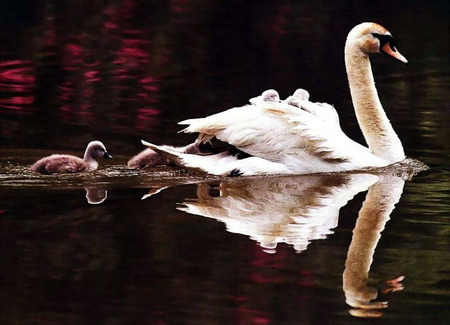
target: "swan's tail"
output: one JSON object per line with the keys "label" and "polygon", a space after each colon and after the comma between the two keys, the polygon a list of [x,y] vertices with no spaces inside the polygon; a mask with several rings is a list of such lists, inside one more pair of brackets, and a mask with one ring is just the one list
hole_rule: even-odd
{"label": "swan's tail", "polygon": [[168,147],[164,146],[160,146],[141,140],[142,144],[148,147],[169,160],[179,167],[185,168],[214,175],[229,175],[232,171],[233,163],[238,160],[236,157],[232,156],[225,152],[212,155],[207,155],[189,154],[175,151]]}
{"label": "swan's tail", "polygon": [[170,148],[159,146],[151,143],[141,139],[141,143],[159,154],[164,157],[168,159],[175,164],[179,166],[184,167],[180,164],[182,164],[181,158],[179,156],[180,153],[176,152],[175,150],[171,150]]}
{"label": "swan's tail", "polygon": [[205,155],[183,153],[166,146],[160,146],[141,140],[142,144],[148,147],[180,167],[215,175],[221,176],[262,175],[284,174],[293,173],[287,167],[282,164],[273,162],[257,157],[251,157],[240,159],[226,151],[217,154]]}

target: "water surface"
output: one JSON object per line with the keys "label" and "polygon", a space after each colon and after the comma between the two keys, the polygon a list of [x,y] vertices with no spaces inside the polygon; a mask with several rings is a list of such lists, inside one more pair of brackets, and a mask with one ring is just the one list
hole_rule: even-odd
{"label": "water surface", "polygon": [[[1,5],[0,95],[2,149],[0,161],[1,219],[1,322],[8,324],[329,324],[390,324],[446,324],[449,318],[449,156],[449,8],[447,2],[317,2],[311,4],[286,1],[249,3],[192,1],[119,1],[82,3],[63,1],[4,1]],[[126,161],[142,149],[140,138],[157,143],[186,144],[195,138],[179,133],[178,121],[241,105],[268,88],[276,88],[284,98],[300,87],[308,89],[312,99],[334,104],[340,115],[342,128],[352,139],[365,143],[354,117],[343,64],[343,43],[350,27],[366,20],[381,22],[399,41],[398,48],[410,61],[408,67],[380,56],[371,58],[380,98],[409,156],[424,162],[431,168],[414,176],[414,168],[397,168],[371,173],[277,177],[221,178],[199,175],[175,168],[160,167],[145,171],[128,171]],[[35,175],[27,167],[37,159],[55,152],[82,155],[85,145],[92,139],[102,140],[115,159],[101,162],[98,171],[76,175]]]}

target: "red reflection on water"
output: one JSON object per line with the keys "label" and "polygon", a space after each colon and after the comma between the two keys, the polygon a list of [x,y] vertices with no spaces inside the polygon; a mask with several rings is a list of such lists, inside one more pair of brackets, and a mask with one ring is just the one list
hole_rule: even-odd
{"label": "red reflection on water", "polygon": [[289,4],[280,4],[277,9],[277,11],[272,17],[268,27],[265,33],[266,37],[268,40],[268,46],[271,52],[271,57],[275,60],[277,60],[278,53],[282,47],[280,43],[283,38],[287,33],[287,25],[289,21],[287,16],[292,12],[292,6]]}
{"label": "red reflection on water", "polygon": [[10,104],[21,105],[30,105],[33,103],[34,99],[34,97],[32,96],[20,96],[22,97],[17,96],[13,96],[6,99],[0,99],[0,104]]}
{"label": "red reflection on water", "polygon": [[[59,123],[91,126],[98,130],[104,129],[143,133],[154,127],[157,123],[160,112],[158,104],[161,83],[155,73],[161,73],[161,66],[165,62],[157,44],[155,47],[144,26],[136,26],[135,18],[137,9],[135,1],[109,2],[98,7],[101,11],[93,18],[74,26],[59,21],[60,17],[51,8],[43,15],[38,28],[34,30],[28,46],[29,52],[20,54],[30,60],[17,59],[14,55],[11,60],[0,61],[0,111],[14,114],[29,112],[33,107],[45,113],[44,123]],[[2,130],[4,134],[11,131]]]}
{"label": "red reflection on water", "polygon": [[166,325],[170,323],[166,320],[165,320],[167,317],[167,313],[164,311],[159,310],[155,310],[151,312],[151,320],[152,324],[157,325]]}
{"label": "red reflection on water", "polygon": [[277,39],[278,38],[286,34],[287,34],[286,27],[288,21],[286,17],[287,14],[292,11],[292,8],[290,4],[281,4],[279,8],[279,12],[274,16],[273,21],[270,28],[273,32]]}
{"label": "red reflection on water", "polygon": [[175,24],[183,24],[189,21],[190,19],[190,14],[194,11],[193,4],[191,0],[175,0],[171,2],[171,11],[175,14],[175,18],[174,20]]}
{"label": "red reflection on water", "polygon": [[301,276],[298,281],[297,284],[301,286],[314,286],[316,285],[314,281],[314,273],[308,270],[300,270],[299,273]]}
{"label": "red reflection on water", "polygon": [[282,276],[283,272],[270,272],[270,270],[274,270],[276,269],[280,270],[284,268],[286,260],[286,252],[278,252],[275,254],[270,254],[266,253],[259,247],[255,245],[254,254],[254,259],[250,263],[255,271],[251,274],[249,276],[252,281],[258,283],[284,283],[286,279]]}
{"label": "red reflection on water", "polygon": [[142,30],[129,27],[134,3],[130,1],[117,6],[113,4],[106,6],[102,14],[101,28],[88,33],[81,31],[68,37],[69,42],[65,46],[62,61],[62,68],[66,73],[65,79],[59,87],[60,110],[64,119],[70,122],[81,123],[91,123],[99,119],[104,120],[102,114],[107,116],[111,121],[120,120],[120,125],[114,124],[113,128],[127,126],[132,129],[145,129],[154,124],[155,115],[159,115],[160,111],[155,105],[158,101],[159,83],[157,78],[149,74],[153,62],[149,54],[151,44]]}
{"label": "red reflection on water", "polygon": [[84,77],[89,81],[87,82],[93,82],[98,81],[101,79],[98,77],[99,71],[87,71],[84,73]]}
{"label": "red reflection on water", "polygon": [[[43,46],[44,46],[46,50],[53,49],[54,49],[57,43],[56,31],[55,26],[55,20],[53,15],[50,15],[45,18],[45,29],[43,37]],[[56,52],[51,52],[46,54],[56,54]]]}
{"label": "red reflection on water", "polygon": [[0,101],[0,106],[2,113],[10,110],[23,112],[30,110],[31,105],[34,103],[34,99],[33,91],[35,84],[35,78],[33,69],[32,69],[30,60],[9,60],[0,62],[0,90],[1,94]]}
{"label": "red reflection on water", "polygon": [[237,306],[235,310],[236,315],[235,316],[237,324],[269,324],[272,322],[266,312],[247,306],[251,304],[249,296],[237,296],[235,299]]}

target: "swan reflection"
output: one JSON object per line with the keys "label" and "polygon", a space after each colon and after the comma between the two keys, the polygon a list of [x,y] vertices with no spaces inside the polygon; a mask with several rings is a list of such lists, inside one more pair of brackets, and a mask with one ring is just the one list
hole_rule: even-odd
{"label": "swan reflection", "polygon": [[353,233],[352,240],[348,250],[343,277],[343,288],[347,304],[354,308],[349,311],[353,316],[362,317],[378,317],[382,316],[381,310],[388,307],[387,301],[381,300],[382,296],[391,292],[402,290],[404,285],[400,284],[404,277],[402,276],[384,282],[383,287],[379,287],[375,284],[371,285],[369,279],[369,273],[376,247],[386,223],[390,219],[390,215],[399,201],[403,191],[404,184],[404,180],[395,176],[384,175],[379,177],[379,181],[370,187],[360,211]]}
{"label": "swan reflection", "polygon": [[304,251],[312,240],[323,239],[332,233],[338,222],[339,210],[358,193],[365,190],[378,181],[379,177],[371,174],[343,174],[341,175],[265,177],[261,178],[226,179],[217,184],[199,184],[197,188],[197,199],[183,202],[179,209],[188,213],[216,219],[225,223],[229,232],[246,235],[260,244],[268,252],[273,252],[279,243],[286,243],[293,246],[298,253]]}
{"label": "swan reflection", "polygon": [[351,308],[349,314],[359,317],[380,317],[387,304],[383,297],[387,298],[387,294],[403,289],[403,276],[388,280],[377,286],[370,284],[369,273],[376,247],[386,223],[402,194],[405,181],[418,172],[412,168],[406,172],[402,170],[398,172],[372,174],[366,173],[352,174],[276,177],[230,179],[226,179],[216,183],[199,184],[197,188],[197,199],[184,201],[179,209],[188,213],[215,219],[224,222],[228,231],[249,236],[263,247],[265,252],[274,253],[278,243],[286,243],[293,246],[298,253],[304,251],[312,240],[323,239],[330,235],[338,224],[339,210],[358,193],[368,190],[365,200],[360,210],[348,251],[343,274],[343,286],[346,302]]}

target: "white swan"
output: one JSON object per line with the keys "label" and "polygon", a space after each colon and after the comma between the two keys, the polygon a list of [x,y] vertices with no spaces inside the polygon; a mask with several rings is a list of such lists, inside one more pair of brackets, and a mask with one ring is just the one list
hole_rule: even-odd
{"label": "white swan", "polygon": [[340,128],[337,114],[331,105],[310,102],[308,93],[303,90],[281,102],[276,91],[271,90],[251,100],[251,104],[234,108],[203,118],[185,120],[178,124],[189,125],[182,131],[188,133],[199,132],[197,144],[208,142],[214,137],[233,146],[249,155],[243,159],[225,152],[219,154],[206,156],[181,153],[143,141],[147,146],[166,157],[179,166],[195,169],[216,175],[298,174],[353,170],[369,167],[379,167],[403,160],[405,156],[402,145],[384,111],[377,94],[369,60],[369,53],[384,53],[404,63],[408,61],[396,50],[394,38],[385,28],[375,23],[362,23],[353,28],[348,35],[345,47],[345,62],[352,99],[358,121],[369,148],[364,147],[347,137]]}

